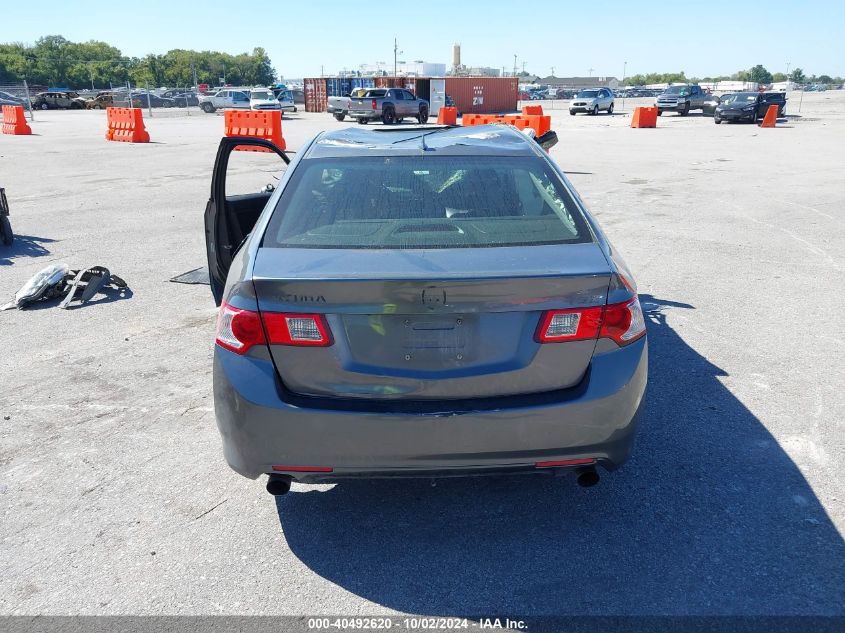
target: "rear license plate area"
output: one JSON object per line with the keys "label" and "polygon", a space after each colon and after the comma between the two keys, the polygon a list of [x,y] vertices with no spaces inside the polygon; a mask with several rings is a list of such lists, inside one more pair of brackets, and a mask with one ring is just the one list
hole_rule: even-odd
{"label": "rear license plate area", "polygon": [[424,350],[463,350],[467,344],[467,325],[463,316],[453,318],[436,318],[406,319],[404,325],[404,349],[417,351]]}

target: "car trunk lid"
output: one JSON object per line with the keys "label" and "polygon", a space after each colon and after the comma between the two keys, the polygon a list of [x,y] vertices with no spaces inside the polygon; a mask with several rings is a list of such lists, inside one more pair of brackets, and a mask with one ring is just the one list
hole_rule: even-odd
{"label": "car trunk lid", "polygon": [[325,315],[334,340],[329,347],[304,347],[272,344],[269,348],[280,377],[288,389],[300,394],[336,398],[393,399],[464,399],[552,391],[577,385],[587,369],[595,346],[595,339],[551,344],[536,343],[534,334],[544,310],[604,305],[612,269],[596,243],[497,248],[392,250],[260,248],[254,264],[253,278],[260,311]]}

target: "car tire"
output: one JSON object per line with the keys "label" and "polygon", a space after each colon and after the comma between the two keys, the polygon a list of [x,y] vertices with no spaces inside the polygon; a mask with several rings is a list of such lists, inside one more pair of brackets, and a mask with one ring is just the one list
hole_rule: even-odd
{"label": "car tire", "polygon": [[722,122],[720,118],[714,116],[714,123],[718,125],[719,124]]}
{"label": "car tire", "polygon": [[753,114],[751,122],[753,123],[751,124],[757,125],[758,124],[759,114],[756,110]]}
{"label": "car tire", "polygon": [[364,125],[368,123],[368,120],[364,118],[360,118],[356,120],[358,124]]}
{"label": "car tire", "polygon": [[594,105],[593,109],[588,113],[593,116],[598,115],[599,109],[598,105]]}
{"label": "car tire", "polygon": [[203,103],[200,107],[204,112],[208,113],[212,113],[216,110],[215,109],[211,104],[207,103]]}
{"label": "car tire", "polygon": [[9,218],[5,215],[0,217],[0,241],[4,246],[8,246],[12,245],[14,238]]}
{"label": "car tire", "polygon": [[679,115],[682,116],[686,116],[689,114],[690,110],[690,104],[686,102],[684,109],[679,111]]}
{"label": "car tire", "polygon": [[42,105],[41,103],[40,109],[45,111],[49,109],[49,108],[48,104],[44,103]]}
{"label": "car tire", "polygon": [[575,116],[576,115],[576,111],[570,109],[569,112],[571,116]]}
{"label": "car tire", "polygon": [[609,107],[608,106],[607,113],[608,115],[612,115],[613,113],[614,108],[614,104],[612,101]]}
{"label": "car tire", "polygon": [[428,122],[429,114],[428,108],[424,106],[420,108],[417,119],[420,124],[424,124]]}
{"label": "car tire", "polygon": [[383,109],[382,120],[383,124],[387,125],[391,125],[396,123],[396,115],[394,107],[387,107]]}
{"label": "car tire", "polygon": [[346,115],[343,113],[337,113],[333,115],[336,120],[340,122],[343,122],[345,118]]}
{"label": "car tire", "polygon": [[658,108],[657,114],[658,116],[662,116],[663,112],[663,110],[659,109]]}

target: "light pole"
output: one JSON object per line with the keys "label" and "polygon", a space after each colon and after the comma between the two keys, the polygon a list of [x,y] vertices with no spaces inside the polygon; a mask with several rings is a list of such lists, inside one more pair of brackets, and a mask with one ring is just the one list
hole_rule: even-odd
{"label": "light pole", "polygon": [[788,62],[786,64],[786,85],[785,91],[786,93],[789,89],[790,81],[789,69],[792,63]]}
{"label": "light pole", "polygon": [[517,75],[517,56],[518,55],[514,54],[514,63],[513,76],[516,77]]}
{"label": "light pole", "polygon": [[[623,73],[622,82],[623,88],[625,83],[627,66],[627,61],[625,61],[623,65]],[[624,111],[625,103],[625,93],[623,92],[622,106]]]}
{"label": "light pole", "polygon": [[592,73],[595,69],[591,68],[587,71],[589,72],[589,76],[591,79]]}

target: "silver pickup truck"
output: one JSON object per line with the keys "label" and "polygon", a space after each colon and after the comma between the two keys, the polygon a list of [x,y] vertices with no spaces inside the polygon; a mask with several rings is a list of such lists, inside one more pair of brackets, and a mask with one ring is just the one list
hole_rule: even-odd
{"label": "silver pickup truck", "polygon": [[351,98],[358,97],[362,97],[368,90],[364,88],[357,88],[349,94],[342,96],[330,96],[327,100],[327,109],[328,113],[333,115],[336,120],[343,121],[348,113]]}
{"label": "silver pickup truck", "polygon": [[429,102],[423,99],[418,99],[414,94],[407,90],[395,88],[368,89],[362,97],[350,97],[348,115],[352,118],[357,119],[358,123],[365,124],[371,120],[380,120],[386,124],[400,123],[405,118],[416,118],[419,123],[426,123],[429,116]]}
{"label": "silver pickup truck", "polygon": [[703,110],[705,103],[708,99],[708,95],[698,85],[679,84],[670,86],[657,97],[655,104],[658,109],[658,115],[660,115],[665,111],[677,111],[681,116],[685,116],[692,110]]}

